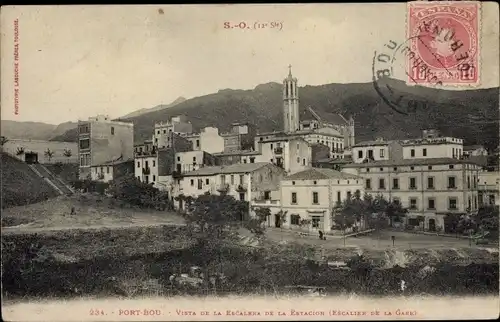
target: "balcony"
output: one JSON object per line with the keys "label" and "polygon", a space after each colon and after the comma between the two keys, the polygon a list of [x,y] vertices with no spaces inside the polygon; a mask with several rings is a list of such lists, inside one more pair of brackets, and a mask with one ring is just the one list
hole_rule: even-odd
{"label": "balcony", "polygon": [[275,149],[274,147],[274,152],[275,154],[279,154],[279,155],[283,154],[283,148],[281,147],[276,147]]}
{"label": "balcony", "polygon": [[220,184],[217,188],[217,191],[222,192],[228,192],[229,190],[229,184],[225,183]]}
{"label": "balcony", "polygon": [[237,186],[236,191],[239,192],[246,192],[247,190],[245,186],[240,184],[240,185]]}
{"label": "balcony", "polygon": [[142,173],[145,175],[149,175],[151,172],[149,167],[144,168],[142,169]]}

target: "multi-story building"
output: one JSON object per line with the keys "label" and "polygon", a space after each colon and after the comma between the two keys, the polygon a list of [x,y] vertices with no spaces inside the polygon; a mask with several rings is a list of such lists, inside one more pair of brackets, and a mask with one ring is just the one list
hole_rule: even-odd
{"label": "multi-story building", "polygon": [[233,123],[232,126],[231,131],[227,133],[223,133],[222,136],[224,139],[224,151],[229,152],[249,150],[254,148],[254,139],[256,135],[256,128],[253,124],[247,123]]}
{"label": "multi-story building", "polygon": [[91,179],[94,181],[109,182],[130,174],[134,174],[134,162],[133,158],[128,160],[117,160],[104,163],[100,165],[91,165]]}
{"label": "multi-story building", "polygon": [[161,190],[172,190],[172,176],[176,169],[175,156],[177,152],[191,151],[192,145],[190,141],[178,134],[170,131],[165,141],[166,145],[160,148],[153,145],[148,141],[141,145],[136,146],[135,161],[135,175],[140,181],[153,184],[153,185]]}
{"label": "multi-story building", "polygon": [[78,121],[78,154],[80,163],[79,172],[79,177],[83,179],[91,175],[91,171],[90,167],[93,165],[99,165],[108,162],[120,159],[125,160],[134,158],[134,128],[132,123],[110,120],[108,116],[99,115],[96,117],[92,117],[85,121]]}
{"label": "multi-story building", "polygon": [[166,122],[160,122],[155,124],[154,127],[153,142],[157,147],[162,148],[167,147],[171,145],[170,141],[172,137],[170,134],[172,133],[179,134],[183,134],[187,135],[193,132],[193,128],[191,123],[187,121],[185,116],[181,115],[181,116],[172,117],[170,121]]}
{"label": "multi-story building", "polygon": [[[333,210],[338,202],[341,202],[350,197],[358,190],[363,194],[363,178],[352,174],[337,171],[325,168],[310,168],[288,176],[281,181],[280,190],[281,210],[287,211],[287,217],[283,226],[287,228],[299,227],[302,219],[311,220],[309,228],[313,230],[320,230],[324,232],[330,231],[334,222],[333,218],[334,214]],[[276,215],[274,224],[279,226],[279,219]]]}
{"label": "multi-story building", "polygon": [[424,228],[433,231],[444,228],[444,216],[448,213],[464,213],[468,211],[476,211],[478,207],[478,195],[477,180],[481,167],[475,163],[455,158],[421,158],[419,159],[407,159],[375,161],[366,163],[354,163],[344,166],[342,171],[358,175],[363,177],[365,191],[373,195],[381,195],[389,200],[399,202],[409,210],[407,225],[418,226],[415,220],[422,217]]}
{"label": "multi-story building", "polygon": [[288,77],[283,80],[283,113],[284,127],[283,131],[260,133],[256,135],[254,145],[256,150],[259,143],[265,140],[274,139],[285,136],[293,136],[302,138],[309,143],[320,143],[330,147],[330,157],[335,158],[343,158],[345,150],[349,149],[353,146],[355,141],[354,134],[354,121],[352,115],[348,120],[339,114],[333,114],[329,115],[328,120],[322,118],[309,106],[306,110],[312,119],[308,120],[300,120],[299,107],[299,91],[297,83],[297,78],[293,77],[290,69]]}
{"label": "multi-story building", "polygon": [[414,139],[394,140],[387,141],[381,138],[371,141],[365,141],[355,144],[352,150],[352,158],[354,163],[362,163],[380,161],[408,159],[423,159],[450,158],[461,159],[463,151],[463,140],[458,138],[440,136],[439,132],[435,130],[424,130],[421,138]]}
{"label": "multi-story building", "polygon": [[[225,166],[204,167],[192,172],[185,173],[179,180],[180,189],[179,193],[185,196],[189,196],[196,197],[207,192],[214,194],[223,192],[234,197],[238,200],[250,201],[255,199],[259,199],[279,192],[279,184],[281,180],[285,175],[284,170],[270,163],[249,163],[245,164],[236,164]],[[183,208],[182,200],[179,200],[178,207]]]}
{"label": "multi-story building", "polygon": [[225,144],[225,140],[219,133],[219,129],[214,127],[206,127],[199,132],[201,133],[194,133],[182,135],[192,143],[192,150],[204,151],[212,154],[216,153],[220,153],[224,151]]}
{"label": "multi-story building", "polygon": [[478,192],[479,204],[480,206],[489,205],[500,205],[500,173],[497,171],[485,172],[487,171],[480,171],[478,178]]}
{"label": "multi-story building", "polygon": [[198,151],[193,151],[177,152],[175,155],[175,169],[176,175],[182,175],[188,172],[194,171],[206,166],[213,166],[217,165],[216,157],[204,151],[196,150]]}
{"label": "multi-story building", "polygon": [[257,149],[259,153],[256,157],[256,162],[270,162],[284,169],[289,174],[301,171],[312,166],[312,149],[309,143],[302,138],[293,136],[285,136],[283,137],[274,138],[263,140],[258,142],[258,147]]}

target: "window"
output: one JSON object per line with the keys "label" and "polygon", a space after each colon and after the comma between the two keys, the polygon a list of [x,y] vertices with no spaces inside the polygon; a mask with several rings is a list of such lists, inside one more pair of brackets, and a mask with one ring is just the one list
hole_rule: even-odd
{"label": "window", "polygon": [[381,178],[380,180],[379,178],[379,189],[381,190],[385,190],[385,179]]}
{"label": "window", "polygon": [[264,191],[264,198],[265,200],[269,200],[271,199],[270,196],[270,191]]}
{"label": "window", "polygon": [[106,167],[106,171],[109,175],[110,171],[110,167],[108,167],[110,166]]}
{"label": "window", "polygon": [[163,130],[163,133],[166,134],[166,130]]}
{"label": "window", "polygon": [[297,163],[301,164],[300,163],[300,157],[297,157]]}
{"label": "window", "polygon": [[351,191],[347,191],[347,199],[350,200],[352,196],[352,195]]}
{"label": "window", "polygon": [[247,159],[243,159],[243,163],[247,164],[245,163],[247,163]]}
{"label": "window", "polygon": [[297,204],[297,194],[296,192],[292,192],[291,197],[291,203],[293,204]]}
{"label": "window", "polygon": [[318,196],[318,192],[313,192],[312,197],[313,195],[313,204],[317,204],[319,203]]}
{"label": "window", "polygon": [[88,149],[90,146],[90,139],[79,140],[80,145],[80,149]]}
{"label": "window", "polygon": [[343,201],[341,199],[341,193],[339,190],[337,193],[337,201],[339,202]]}
{"label": "window", "polygon": [[396,197],[394,198],[393,199],[393,203],[397,205],[400,205],[401,203],[400,199]]}
{"label": "window", "polygon": [[104,169],[101,165],[100,170],[100,172],[103,173],[104,171]]}
{"label": "window", "polygon": [[368,150],[368,158],[372,160],[374,159],[373,154],[373,150]]}
{"label": "window", "polygon": [[412,167],[411,165],[410,170],[412,170],[413,172],[414,168],[413,165]]}
{"label": "window", "polygon": [[149,176],[146,175],[145,178],[145,183],[149,183]]}
{"label": "window", "polygon": [[432,166],[428,166],[428,170],[432,170],[433,169]]}
{"label": "window", "polygon": [[384,168],[380,168],[380,171],[383,172],[384,170]]}
{"label": "window", "polygon": [[435,210],[435,199],[433,198],[428,198],[428,202],[427,207],[429,210]]}
{"label": "window", "polygon": [[366,172],[370,172],[370,168],[366,168]]}
{"label": "window", "polygon": [[137,168],[140,168],[140,162],[137,162]]}
{"label": "window", "polygon": [[453,197],[450,197],[448,203],[448,209],[451,210],[456,210],[457,208],[457,198]]}
{"label": "window", "polygon": [[312,228],[319,228],[319,226],[321,219],[319,216],[312,216]]}
{"label": "window", "polygon": [[196,147],[199,148],[200,146],[200,141],[198,138],[196,141]]}
{"label": "window", "polygon": [[427,188],[430,189],[435,189],[434,184],[434,177],[428,177],[427,180]]}
{"label": "window", "polygon": [[300,220],[300,216],[298,215],[291,215],[290,217],[291,221],[291,225],[299,225]]}
{"label": "window", "polygon": [[450,189],[454,189],[456,188],[456,184],[455,179],[457,179],[453,176],[449,176],[448,179],[448,188]]}
{"label": "window", "polygon": [[317,181],[313,181],[313,184],[316,185],[317,183]]}
{"label": "window", "polygon": [[209,185],[209,179],[206,179],[205,181],[206,185]]}
{"label": "window", "polygon": [[178,160],[180,163],[181,159],[180,161],[180,156],[178,156],[177,158],[177,162]]}
{"label": "window", "polygon": [[415,150],[413,149],[411,149],[410,152],[411,157],[415,157]]}
{"label": "window", "polygon": [[153,160],[152,163],[152,167],[155,167],[156,165],[155,160]]}
{"label": "window", "polygon": [[365,189],[370,190],[371,190],[371,179],[366,179],[365,184]]}
{"label": "window", "polygon": [[196,162],[196,157],[197,156],[193,157],[193,164],[197,163]]}
{"label": "window", "polygon": [[399,169],[396,167],[394,167],[393,170],[396,171]]}
{"label": "window", "polygon": [[379,153],[380,151],[380,158],[384,158],[385,156],[385,150],[384,149],[380,149]]}
{"label": "window", "polygon": [[201,190],[203,186],[203,180],[202,179],[198,179],[198,183],[197,187],[198,185],[198,190]]}
{"label": "window", "polygon": [[148,168],[148,161],[145,161],[145,167]]}
{"label": "window", "polygon": [[153,175],[153,180],[151,181],[155,182],[156,181],[156,177],[157,176]]}
{"label": "window", "polygon": [[454,165],[449,165],[449,169],[454,169]]}
{"label": "window", "polygon": [[472,209],[472,202],[471,197],[468,197],[468,208],[469,210]]}
{"label": "window", "polygon": [[397,189],[395,190],[399,189],[399,179],[397,178],[393,178],[393,189]]}
{"label": "window", "polygon": [[114,135],[115,131],[114,132],[114,127],[111,127],[111,135]]}
{"label": "window", "polygon": [[427,156],[427,150],[425,147],[422,151],[422,153],[424,157]]}
{"label": "window", "polygon": [[270,147],[271,151],[273,148],[273,144],[271,142]]}
{"label": "window", "polygon": [[411,177],[410,179],[409,177],[409,189],[412,190],[418,189],[417,188],[416,183],[416,179],[415,177]]}
{"label": "window", "polygon": [[250,159],[250,163],[254,163],[255,161],[255,157],[251,157]]}
{"label": "window", "polygon": [[410,198],[409,201],[409,208],[414,210],[417,209],[417,199],[415,198]]}
{"label": "window", "polygon": [[194,181],[192,178],[190,181],[190,185],[193,186],[194,186]]}
{"label": "window", "polygon": [[295,185],[295,181],[292,181],[292,185]]}
{"label": "window", "polygon": [[363,157],[363,152],[364,151],[360,150],[358,152],[358,158],[362,159]]}
{"label": "window", "polygon": [[244,201],[245,199],[245,193],[239,193],[239,195],[240,201]]}

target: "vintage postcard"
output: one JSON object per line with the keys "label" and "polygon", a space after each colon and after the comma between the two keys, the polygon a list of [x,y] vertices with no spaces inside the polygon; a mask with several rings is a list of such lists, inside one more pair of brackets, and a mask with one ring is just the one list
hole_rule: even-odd
{"label": "vintage postcard", "polygon": [[205,321],[498,319],[499,315],[499,215],[500,197],[499,154],[499,5],[494,2],[466,1],[418,1],[406,3],[159,5],[135,6],[7,6],[1,7],[1,256],[2,318],[7,321]]}

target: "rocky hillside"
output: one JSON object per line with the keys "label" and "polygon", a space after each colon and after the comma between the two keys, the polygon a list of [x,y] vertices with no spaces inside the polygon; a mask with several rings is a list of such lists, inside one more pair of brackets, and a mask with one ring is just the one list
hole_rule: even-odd
{"label": "rocky hillside", "polygon": [[[498,146],[499,88],[464,91],[452,91],[413,86],[408,86],[402,81],[388,80],[395,97],[403,96],[402,102],[406,107],[412,100],[417,107],[406,115],[396,112],[386,104],[375,90],[372,83],[348,84],[330,84],[300,87],[300,110],[303,118],[310,118],[306,107],[311,106],[326,120],[333,119],[336,113],[341,113],[346,116],[353,115],[356,123],[356,140],[360,141],[374,138],[379,136],[389,139],[419,136],[423,128],[436,128],[446,135],[451,135],[466,138],[465,145],[481,144],[490,149]],[[229,129],[231,122],[248,121],[257,125],[260,131],[268,131],[282,128],[282,101],[281,84],[275,83],[261,84],[252,90],[240,90],[224,89],[216,93],[186,100],[172,107],[157,110],[126,119],[135,122],[135,140],[139,142],[150,137],[155,121],[167,121],[172,116],[183,114],[189,118],[196,130],[206,126],[215,126],[224,131]],[[56,138],[60,140],[76,140],[76,130],[71,130]]]}

